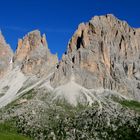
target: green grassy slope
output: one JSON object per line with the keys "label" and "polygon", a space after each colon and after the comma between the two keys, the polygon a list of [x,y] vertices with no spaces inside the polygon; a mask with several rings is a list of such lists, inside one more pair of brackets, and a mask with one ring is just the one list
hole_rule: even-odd
{"label": "green grassy slope", "polygon": [[120,102],[122,106],[123,105],[125,107],[127,107],[133,110],[140,112],[140,102],[135,101],[131,100],[130,101],[124,100],[126,101],[122,101]]}
{"label": "green grassy slope", "polygon": [[15,133],[14,135],[14,133],[10,133],[0,132],[0,140],[29,140],[29,139],[25,137]]}
{"label": "green grassy slope", "polygon": [[27,138],[26,137],[21,135],[17,133],[17,131],[16,126],[15,128],[13,122],[7,121],[8,122],[0,123],[0,140],[29,140],[31,139]]}

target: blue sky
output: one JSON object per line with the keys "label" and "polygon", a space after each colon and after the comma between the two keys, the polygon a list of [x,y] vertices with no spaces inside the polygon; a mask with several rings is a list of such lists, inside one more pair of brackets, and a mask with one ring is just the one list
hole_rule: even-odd
{"label": "blue sky", "polygon": [[12,49],[16,50],[18,38],[22,38],[26,33],[35,29],[39,29],[41,32],[46,34],[48,43],[50,48],[51,52],[55,53],[57,52],[60,59],[62,53],[66,52],[67,44],[80,22],[86,22],[96,15],[103,15],[109,13],[111,13],[123,20],[126,20],[131,26],[136,27],[140,27],[140,0],[6,0],[2,0],[0,8],[0,27],[5,37],[7,42],[11,45]]}

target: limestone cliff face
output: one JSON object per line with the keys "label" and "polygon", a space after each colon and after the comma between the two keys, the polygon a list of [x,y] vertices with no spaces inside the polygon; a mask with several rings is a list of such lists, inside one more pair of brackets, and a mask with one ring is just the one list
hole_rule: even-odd
{"label": "limestone cliff face", "polygon": [[0,31],[0,78],[4,76],[4,75],[10,67],[12,65],[12,61],[13,53],[10,47],[6,42],[4,38],[4,37]]}
{"label": "limestone cliff face", "polygon": [[28,74],[37,74],[42,75],[46,74],[55,66],[58,61],[58,59],[56,55],[53,55],[51,54],[47,44],[46,37],[45,35],[41,36],[40,31],[36,30],[29,33],[23,39],[19,39],[18,44],[18,45],[15,56],[14,57],[14,66],[20,66],[23,73]]}
{"label": "limestone cliff face", "polygon": [[75,77],[75,81],[83,86],[87,88],[96,88],[94,89],[104,88],[117,91],[127,96],[140,100],[140,40],[140,29],[135,29],[130,27],[125,21],[121,21],[112,15],[108,15],[104,16],[96,16],[89,21],[88,23],[84,24],[85,23],[80,24],[77,30],[69,42],[67,52],[63,56],[52,79],[52,85],[57,86],[68,82],[72,75],[76,76]]}

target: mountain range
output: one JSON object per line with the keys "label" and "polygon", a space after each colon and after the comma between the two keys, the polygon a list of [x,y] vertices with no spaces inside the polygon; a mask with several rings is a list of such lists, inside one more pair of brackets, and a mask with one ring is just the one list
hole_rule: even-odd
{"label": "mountain range", "polygon": [[[61,60],[58,60],[57,54],[52,54],[48,47],[48,46],[45,34],[42,35],[38,29],[30,32],[21,39],[18,40],[16,52],[14,52],[6,42],[1,32],[0,35],[0,96],[1,120],[10,120],[13,116],[18,118],[17,123],[21,133],[32,137],[35,139],[66,139],[70,140],[89,139],[121,139],[121,137],[117,136],[119,126],[111,125],[112,120],[116,123],[118,117],[123,127],[122,130],[127,122],[135,120],[134,118],[139,116],[140,103],[140,28],[131,28],[126,21],[121,21],[111,14],[108,14],[103,16],[94,16],[89,22],[80,24],[70,40],[69,40],[66,52],[63,55]],[[92,130],[86,128],[80,129],[76,127],[74,131],[74,126],[69,126],[67,131],[65,130],[66,134],[58,133],[53,131],[53,127],[44,134],[44,128],[40,133],[32,126],[35,124],[44,127],[42,122],[40,122],[39,117],[43,119],[44,115],[40,116],[42,112],[47,112],[49,118],[50,112],[55,110],[56,117],[65,116],[67,109],[74,111],[78,108],[80,112],[84,110],[84,114],[78,114],[78,120],[74,120],[81,126],[80,116],[82,116],[84,120],[87,114],[91,115],[95,122],[90,123],[95,125],[99,123],[101,134],[95,129],[93,130],[94,134],[88,134]],[[139,131],[140,123],[133,122],[129,125],[138,124],[135,128],[137,132],[135,137],[136,139],[140,138]],[[33,129],[35,133],[28,132],[28,125],[24,125],[22,121],[23,117],[25,122]],[[103,126],[109,126],[114,137],[109,135],[108,128],[105,132]],[[136,105],[136,109],[130,109],[126,107],[129,103],[135,103],[131,106]],[[50,124],[46,124],[46,130]],[[86,127],[87,122],[82,126]],[[7,115],[7,110],[11,113]]]}

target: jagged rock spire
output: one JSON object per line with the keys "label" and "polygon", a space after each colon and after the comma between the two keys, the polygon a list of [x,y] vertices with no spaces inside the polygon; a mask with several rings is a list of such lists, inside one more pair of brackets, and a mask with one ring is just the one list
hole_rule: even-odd
{"label": "jagged rock spire", "polygon": [[6,43],[6,42],[3,35],[2,36],[2,32],[0,28],[0,43],[5,45]]}
{"label": "jagged rock spire", "polygon": [[50,69],[51,68],[55,66],[58,61],[58,59],[56,55],[52,55],[49,49],[48,50],[48,45],[47,43],[45,34],[44,33],[41,37],[41,34],[39,30],[35,30],[33,31],[28,33],[23,39],[19,39],[18,44],[18,45],[15,56],[14,57],[14,65],[15,67],[19,65],[20,65],[23,72],[27,74],[36,74],[40,73],[43,74],[47,73]]}
{"label": "jagged rock spire", "polygon": [[0,31],[0,79],[3,75],[4,77],[4,75],[8,70],[10,66],[10,60],[11,60],[13,56],[13,52],[9,45],[7,44],[3,35],[2,34],[1,29]]}

